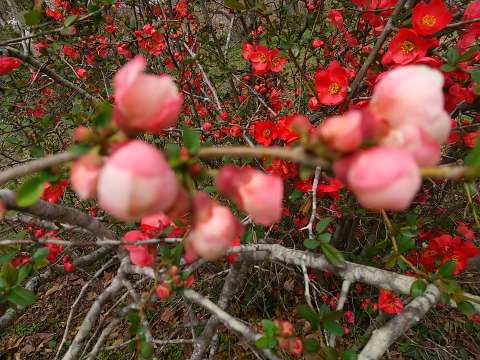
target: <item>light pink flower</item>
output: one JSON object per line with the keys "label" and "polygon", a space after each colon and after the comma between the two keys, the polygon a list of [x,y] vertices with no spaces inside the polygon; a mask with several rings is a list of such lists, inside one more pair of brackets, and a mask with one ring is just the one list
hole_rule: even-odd
{"label": "light pink flower", "polygon": [[346,180],[347,185],[355,194],[361,205],[372,210],[392,210],[399,211],[404,210],[409,206],[420,187],[421,183],[421,178],[418,166],[412,156],[407,152],[397,149],[378,146],[357,153],[349,157],[342,159],[335,164],[335,170],[338,176]]}
{"label": "light pink flower", "polygon": [[385,119],[392,127],[396,128],[408,124],[422,127],[439,145],[445,142],[450,131],[450,118],[444,109],[444,98],[442,89],[444,80],[441,72],[423,65],[409,65],[397,68],[385,74],[377,84],[374,90],[370,104],[370,110]]}
{"label": "light pink flower", "polygon": [[204,193],[199,193],[195,195],[193,202],[193,228],[187,240],[191,245],[195,253],[207,260],[215,260],[225,255],[232,241],[242,233],[242,228],[239,222],[228,208],[219,204],[210,198]]}
{"label": "light pink flower", "polygon": [[179,192],[179,187],[175,174],[169,166],[162,153],[153,146],[138,140],[134,140],[121,147],[110,156],[100,174],[97,190],[99,206],[115,217],[121,220],[135,220],[145,216],[164,211],[172,206]]}
{"label": "light pink flower", "polygon": [[172,78],[167,75],[158,76],[144,73],[146,62],[143,57],[137,56],[118,71],[114,78],[115,98],[115,104],[113,117],[117,125],[124,130],[132,132],[145,131],[153,133],[158,133],[165,129],[175,125],[183,102],[183,96],[179,94],[176,86]]}
{"label": "light pink flower", "polygon": [[384,146],[392,147],[406,151],[410,153],[416,161],[419,166],[435,166],[441,159],[440,147],[434,139],[421,127],[409,124],[392,130],[381,142]]}
{"label": "light pink flower", "polygon": [[92,153],[84,155],[74,162],[72,166],[70,176],[71,184],[73,189],[81,200],[84,200],[95,197],[98,179],[102,166],[102,160],[99,155]]}
{"label": "light pink flower", "polygon": [[267,226],[279,221],[281,218],[283,194],[283,182],[281,178],[277,176],[269,174],[265,174],[257,170],[228,165],[221,169],[216,179],[216,185],[220,192],[224,193],[234,199],[239,207],[247,212],[256,223]]}
{"label": "light pink flower", "polygon": [[362,126],[362,112],[357,110],[353,110],[341,115],[328,118],[321,124],[319,130],[321,136],[328,146],[333,150],[341,152],[349,152],[354,150],[360,146],[363,141]]}

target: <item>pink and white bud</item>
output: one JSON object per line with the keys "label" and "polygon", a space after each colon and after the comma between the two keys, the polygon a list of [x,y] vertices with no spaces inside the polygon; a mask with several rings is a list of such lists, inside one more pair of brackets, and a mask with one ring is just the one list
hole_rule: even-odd
{"label": "pink and white bud", "polygon": [[219,191],[229,196],[235,200],[238,206],[249,214],[255,223],[268,226],[280,220],[282,212],[283,190],[283,181],[280,177],[269,174],[265,174],[257,170],[228,165],[221,169],[216,179],[216,185]]}
{"label": "pink and white bud", "polygon": [[118,71],[114,78],[115,98],[115,104],[113,117],[117,125],[128,132],[133,132],[144,131],[154,133],[158,133],[165,129],[175,125],[183,103],[183,99],[182,95],[178,93],[177,87],[172,78],[167,75],[158,76],[144,73],[146,65],[146,60],[142,56],[137,56]]}
{"label": "pink and white bud", "polygon": [[214,260],[220,258],[226,254],[231,242],[242,234],[242,228],[239,222],[228,208],[219,204],[215,201],[209,198],[207,194],[203,193],[197,193],[193,200],[193,228],[187,240],[192,246],[195,252],[201,257],[207,260]]}
{"label": "pink and white bud", "polygon": [[[142,267],[150,267],[154,265],[156,257],[156,251],[155,247],[150,244],[133,244],[131,245],[125,245],[125,247],[129,252],[131,262],[135,265]],[[124,235],[123,239],[125,243],[134,243],[143,241],[149,239],[149,237],[141,232],[136,230],[133,230],[128,232]]]}
{"label": "pink and white bud", "polygon": [[84,155],[74,162],[71,169],[70,178],[71,184],[73,189],[81,200],[84,200],[95,197],[96,193],[98,179],[103,163],[101,157],[93,152],[88,154]]}
{"label": "pink and white bud", "polygon": [[162,153],[153,146],[138,140],[133,140],[116,150],[107,160],[99,176],[97,191],[99,206],[116,218],[123,220],[135,220],[148,215],[167,210],[172,206],[179,192],[179,186],[175,174],[169,166]]}
{"label": "pink and white bud", "polygon": [[342,152],[349,152],[358,148],[363,143],[362,120],[362,112],[357,110],[353,110],[341,115],[328,118],[321,124],[319,129],[320,135],[324,141],[332,150]]}
{"label": "pink and white bud", "polygon": [[410,153],[416,161],[419,166],[435,166],[440,160],[441,156],[439,144],[422,128],[414,125],[406,125],[399,128],[392,129],[385,138],[382,139],[381,144],[390,147],[404,150]]}
{"label": "pink and white bud", "polygon": [[357,153],[349,157],[342,159],[335,164],[335,171],[340,173],[336,174],[345,179],[348,187],[353,191],[361,205],[372,210],[393,210],[398,211],[405,210],[410,204],[415,196],[421,185],[421,178],[418,166],[413,158],[408,152],[392,148],[378,146]]}
{"label": "pink and white bud", "polygon": [[443,83],[444,79],[441,72],[423,65],[409,65],[396,68],[386,73],[375,86],[370,104],[370,110],[385,119],[394,129],[408,124],[420,126],[439,144],[445,143],[450,131],[450,118],[444,109]]}

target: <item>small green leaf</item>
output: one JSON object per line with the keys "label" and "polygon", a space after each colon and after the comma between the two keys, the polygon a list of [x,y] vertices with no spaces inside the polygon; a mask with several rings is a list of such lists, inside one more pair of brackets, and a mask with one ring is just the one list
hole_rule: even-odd
{"label": "small green leaf", "polygon": [[273,337],[275,336],[277,331],[277,327],[275,325],[272,321],[267,319],[264,319],[261,321],[264,332],[267,337]]}
{"label": "small green leaf", "polygon": [[455,66],[448,64],[444,64],[439,68],[444,72],[451,72],[456,70],[456,66]]}
{"label": "small green leaf", "polygon": [[304,342],[304,347],[307,353],[316,353],[320,349],[320,345],[318,341],[314,339],[305,339]]}
{"label": "small green leaf", "polygon": [[343,360],[357,360],[358,356],[355,350],[350,348],[348,350],[347,348],[343,354]]}
{"label": "small green leaf", "polygon": [[16,255],[16,250],[15,252],[11,252],[0,256],[0,265],[6,264],[10,262]]}
{"label": "small green leaf", "polygon": [[16,197],[16,201],[19,207],[27,207],[37,202],[43,193],[45,177],[44,175],[38,175],[29,178],[23,183],[17,192]]}
{"label": "small green leaf", "polygon": [[241,1],[235,0],[225,0],[224,4],[227,7],[234,10],[241,11],[246,9],[245,5],[240,2]]}
{"label": "small green leaf", "polygon": [[319,235],[318,234],[317,238],[320,242],[325,243],[329,243],[331,239],[332,235],[333,234],[327,233],[323,233]]}
{"label": "small green leaf", "polygon": [[323,327],[331,334],[335,336],[342,336],[344,332],[342,325],[336,320],[332,321],[331,320],[323,322]]}
{"label": "small green leaf", "polygon": [[140,353],[143,359],[150,359],[153,354],[153,347],[150,343],[142,341],[140,347]]}
{"label": "small green leaf", "polygon": [[32,265],[31,264],[27,264],[25,265],[20,267],[18,271],[17,281],[17,285],[20,285],[28,276],[31,272],[32,268]]}
{"label": "small green leaf", "polygon": [[447,278],[452,276],[454,274],[456,267],[456,261],[452,260],[448,260],[440,267],[437,273],[441,277]]}
{"label": "small green leaf", "polygon": [[111,104],[106,102],[104,103],[103,103],[98,107],[97,112],[94,117],[92,121],[93,125],[98,128],[103,128],[109,124],[112,118],[112,114],[113,108]]}
{"label": "small green leaf", "polygon": [[329,218],[324,218],[319,220],[316,226],[316,231],[317,233],[321,233],[327,228],[331,221],[331,219]]}
{"label": "small green leaf", "polygon": [[475,70],[471,72],[470,73],[472,80],[477,83],[480,83],[480,69],[476,69],[478,70]]}
{"label": "small green leaf", "polygon": [[474,314],[475,313],[475,309],[473,305],[469,302],[467,301],[463,301],[458,303],[457,302],[457,307],[459,311],[460,311],[465,315],[469,316]]}
{"label": "small green leaf", "polygon": [[78,19],[78,17],[77,15],[73,15],[68,17],[67,18],[64,22],[64,27],[69,27],[74,24],[77,19]]}
{"label": "small green leaf", "polygon": [[40,23],[41,19],[41,14],[39,11],[35,10],[32,10],[24,14],[25,23],[30,26],[37,25]]}
{"label": "small green leaf", "polygon": [[258,348],[260,348],[264,349],[269,347],[269,341],[267,337],[265,336],[263,336],[256,340],[256,343],[255,343]]}
{"label": "small green leaf", "polygon": [[414,281],[411,286],[410,291],[411,296],[415,298],[421,295],[425,292],[427,284],[426,283],[423,279],[418,279]]}
{"label": "small green leaf", "polygon": [[34,293],[28,290],[21,287],[15,287],[10,290],[10,291],[7,296],[7,299],[13,303],[14,303],[21,306],[26,306],[30,305],[34,303],[36,299],[36,297]]}
{"label": "small green leaf", "polygon": [[321,244],[321,242],[317,240],[308,238],[309,239],[304,240],[303,245],[304,243],[305,248],[312,250],[318,248]]}
{"label": "small green leaf", "polygon": [[459,55],[458,63],[468,61],[474,58],[478,51],[479,51],[479,47],[477,46],[472,46],[460,56]]}
{"label": "small green leaf", "polygon": [[36,262],[44,259],[47,258],[48,255],[50,251],[47,247],[41,247],[36,250],[32,257],[32,261]]}
{"label": "small green leaf", "polygon": [[334,247],[328,243],[322,242],[321,245],[321,249],[328,261],[332,264],[336,266],[340,266],[344,264],[345,260],[341,252]]}
{"label": "small green leaf", "polygon": [[338,355],[336,351],[336,350],[329,346],[328,346],[324,348],[324,352],[325,358],[327,360],[336,360],[338,359]]}
{"label": "small green leaf", "polygon": [[298,312],[301,317],[310,322],[313,331],[317,330],[320,323],[320,319],[317,313],[314,311],[309,307],[305,305],[300,305],[298,308]]}
{"label": "small green leaf", "polygon": [[182,138],[185,145],[191,154],[196,154],[200,146],[201,140],[200,142],[200,137],[199,133],[193,130],[192,128],[188,127],[183,127],[183,134]]}
{"label": "small green leaf", "polygon": [[88,153],[91,149],[91,147],[87,145],[81,144],[74,144],[70,146],[69,151],[70,152],[75,155],[78,156]]}
{"label": "small green leaf", "polygon": [[453,48],[450,48],[447,52],[446,56],[448,64],[453,65],[455,65],[458,61],[460,59],[460,55],[457,49]]}

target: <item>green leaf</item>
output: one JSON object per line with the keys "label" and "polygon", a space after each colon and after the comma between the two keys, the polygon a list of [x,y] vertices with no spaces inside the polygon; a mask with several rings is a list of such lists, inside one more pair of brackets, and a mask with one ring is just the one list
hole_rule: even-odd
{"label": "green leaf", "polygon": [[106,102],[104,103],[103,103],[98,107],[97,112],[95,116],[92,121],[93,125],[98,128],[102,128],[108,125],[110,122],[112,118],[112,112],[113,108],[111,104]]}
{"label": "green leaf", "polygon": [[19,207],[27,207],[37,202],[43,193],[45,177],[43,174],[31,177],[24,182],[19,189],[16,194],[16,201]]}
{"label": "green leaf", "polygon": [[343,314],[344,313],[340,310],[330,311],[329,308],[326,308],[327,311],[323,314],[320,320],[323,322],[338,320],[340,320]]}
{"label": "green leaf", "polygon": [[348,350],[347,348],[343,354],[343,360],[357,360],[358,356],[355,350],[350,348]]}
{"label": "green leaf", "polygon": [[7,282],[2,278],[0,276],[0,290],[7,288],[8,286]]}
{"label": "green leaf", "polygon": [[450,48],[447,52],[446,56],[448,64],[453,65],[455,65],[458,61],[460,59],[460,55],[457,49],[453,48]]}
{"label": "green leaf", "polygon": [[336,360],[338,359],[338,355],[336,351],[336,350],[329,346],[328,346],[324,348],[324,352],[325,358],[327,360]]}
{"label": "green leaf", "polygon": [[477,46],[472,46],[459,57],[458,62],[463,62],[468,61],[474,58],[476,54],[479,50],[479,47]]}
{"label": "green leaf", "polygon": [[245,5],[240,2],[241,1],[235,0],[225,0],[224,5],[229,8],[234,10],[241,11],[246,9]]}
{"label": "green leaf", "polygon": [[319,235],[318,234],[317,238],[320,242],[325,243],[329,243],[331,239],[332,235],[333,234],[327,233],[323,233]]}
{"label": "green leaf", "polygon": [[410,236],[409,234],[403,233],[401,232],[397,242],[398,244],[398,249],[400,253],[404,253],[414,248],[415,246],[415,242],[414,237]]}
{"label": "green leaf", "polygon": [[425,292],[427,284],[426,283],[423,279],[418,279],[414,281],[411,286],[410,291],[411,296],[415,298],[421,295]]}
{"label": "green leaf", "polygon": [[261,321],[264,332],[267,337],[275,337],[277,331],[277,327],[275,325],[272,321],[267,319],[264,319]]}
{"label": "green leaf", "polygon": [[77,15],[73,15],[68,17],[67,17],[65,21],[64,22],[64,27],[69,27],[75,23],[75,22],[78,18],[78,16]]}
{"label": "green leaf", "polygon": [[181,261],[184,249],[184,245],[181,243],[175,247],[175,254],[174,261],[174,265],[180,265],[180,261]]}
{"label": "green leaf", "polygon": [[322,242],[321,245],[321,249],[328,261],[332,264],[336,266],[340,266],[344,264],[345,260],[341,252],[334,247],[328,243]]}
{"label": "green leaf", "polygon": [[480,165],[480,137],[478,138],[477,138],[475,142],[475,146],[469,153],[466,157],[465,159],[465,163],[469,166],[475,166]]}
{"label": "green leaf", "polygon": [[318,341],[314,339],[305,339],[304,342],[304,347],[306,352],[309,353],[316,353],[320,349],[320,345]]}
{"label": "green leaf", "polygon": [[35,10],[32,10],[24,14],[25,23],[30,26],[39,24],[41,20],[41,14],[39,11]]}
{"label": "green leaf", "polygon": [[480,83],[480,69],[477,69],[471,72],[470,73],[472,80],[477,83]]}
{"label": "green leaf", "polygon": [[32,257],[32,261],[36,262],[44,259],[47,258],[48,255],[50,251],[47,247],[40,247],[42,248],[38,248],[34,253]]}
{"label": "green leaf", "polygon": [[323,327],[331,334],[335,336],[342,336],[344,332],[342,325],[336,320],[331,320],[323,322]]}
{"label": "green leaf", "polygon": [[146,359],[150,359],[153,354],[153,347],[150,343],[142,341],[140,347],[140,354],[142,358]]}
{"label": "green leaf", "polygon": [[452,260],[448,260],[439,268],[438,272],[437,272],[440,277],[450,277],[454,274],[456,267],[456,261]]}
{"label": "green leaf", "polygon": [[321,244],[321,242],[317,240],[308,238],[309,239],[304,240],[303,245],[304,243],[305,248],[312,250],[318,248]]}
{"label": "green leaf", "polygon": [[439,68],[444,72],[451,72],[456,70],[456,66],[455,66],[448,64],[444,64]]}
{"label": "green leaf", "polygon": [[321,233],[327,228],[331,221],[331,219],[329,218],[324,218],[319,220],[316,226],[316,231],[317,233]]}
{"label": "green leaf", "polygon": [[182,138],[185,145],[189,151],[190,154],[196,154],[200,146],[201,140],[200,142],[200,137],[199,133],[193,130],[192,128],[188,127],[183,127],[183,134]]}
{"label": "green leaf", "polygon": [[78,156],[82,155],[89,152],[91,149],[91,147],[87,145],[79,144],[74,144],[70,146],[69,151],[70,152],[75,155]]}
{"label": "green leaf", "polygon": [[31,272],[32,268],[32,266],[31,264],[27,264],[25,265],[20,267],[18,271],[17,280],[16,284],[19,285],[26,279]]}
{"label": "green leaf", "polygon": [[317,330],[320,323],[320,319],[317,313],[314,311],[309,307],[305,305],[300,305],[298,308],[298,312],[301,317],[310,322],[313,331]]}
{"label": "green leaf", "polygon": [[260,348],[264,349],[269,347],[269,341],[267,337],[265,336],[263,336],[255,341],[257,342],[255,343],[258,348]]}
{"label": "green leaf", "polygon": [[21,306],[26,306],[30,305],[34,303],[36,299],[36,297],[34,293],[28,290],[21,287],[15,287],[10,290],[10,291],[7,296],[7,299],[13,303],[14,303]]}
{"label": "green leaf", "polygon": [[474,314],[475,313],[475,309],[473,305],[469,302],[467,301],[463,301],[458,303],[457,302],[457,307],[459,311],[460,311],[465,315],[469,316]]}
{"label": "green leaf", "polygon": [[0,265],[6,264],[10,262],[16,255],[16,251],[14,251],[0,256]]}

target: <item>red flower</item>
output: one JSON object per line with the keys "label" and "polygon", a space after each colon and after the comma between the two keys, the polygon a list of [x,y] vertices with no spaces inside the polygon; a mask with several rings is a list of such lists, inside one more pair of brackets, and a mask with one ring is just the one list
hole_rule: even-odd
{"label": "red flower", "polygon": [[431,35],[445,28],[452,18],[452,14],[442,0],[431,0],[429,3],[423,2],[418,3],[413,9],[412,14],[412,22],[413,28],[418,34],[425,35]]}
{"label": "red flower", "polygon": [[0,76],[5,75],[18,68],[19,68],[22,63],[22,61],[14,57],[0,57]]}
{"label": "red flower", "polygon": [[45,183],[44,187],[44,191],[42,197],[42,199],[47,201],[51,203],[57,203],[63,195],[66,187],[68,186],[68,181],[63,179],[62,179],[55,184]]}
{"label": "red flower", "polygon": [[468,225],[463,222],[458,222],[457,230],[457,234],[458,233],[463,236],[464,239],[469,241],[473,241],[475,237],[475,235],[472,229]]}
{"label": "red flower", "polygon": [[378,303],[381,310],[386,313],[391,314],[397,314],[403,310],[403,305],[402,300],[395,295],[396,294],[391,291],[386,290],[382,288],[380,290],[379,300]]}
{"label": "red flower", "polygon": [[[295,130],[295,121],[298,117],[304,117],[295,113],[288,116],[284,116],[280,117],[276,124],[278,129],[278,137],[282,140],[289,144],[299,139],[299,134]],[[306,121],[308,122],[308,118]]]}
{"label": "red flower", "polygon": [[264,167],[269,173],[281,176],[283,178],[293,178],[297,177],[298,173],[297,165],[294,163],[281,160],[277,159],[273,159],[270,165],[264,165]]}
{"label": "red flower", "polygon": [[243,42],[242,54],[243,58],[248,61],[250,61],[255,52],[253,45],[250,44],[246,41]]}
{"label": "red flower", "polygon": [[392,63],[403,65],[410,63],[425,56],[429,46],[427,41],[416,33],[413,29],[401,28],[397,34],[392,39],[385,54],[382,59],[382,64],[386,65]]}
{"label": "red flower", "polygon": [[278,135],[276,125],[269,121],[261,121],[254,124],[254,133],[255,139],[257,143],[265,146],[269,146],[277,139]]}
{"label": "red flower", "polygon": [[335,105],[341,103],[346,97],[348,81],[348,71],[336,61],[332,61],[326,70],[320,70],[315,73],[315,85],[317,92],[317,96],[320,102],[325,105]]}
{"label": "red flower", "polygon": [[270,71],[277,73],[282,71],[287,61],[285,58],[278,56],[279,51],[278,49],[274,49],[269,52],[269,65]]}
{"label": "red flower", "polygon": [[270,53],[269,49],[265,46],[261,45],[258,45],[254,53],[250,58],[252,62],[253,69],[255,73],[260,74],[264,73],[268,70],[270,57]]}
{"label": "red flower", "polygon": [[63,45],[62,48],[65,55],[71,58],[79,58],[79,53],[72,47],[68,45]]}
{"label": "red flower", "polygon": [[188,6],[185,0],[179,0],[175,8],[175,10],[180,17],[186,17],[188,13]]}

